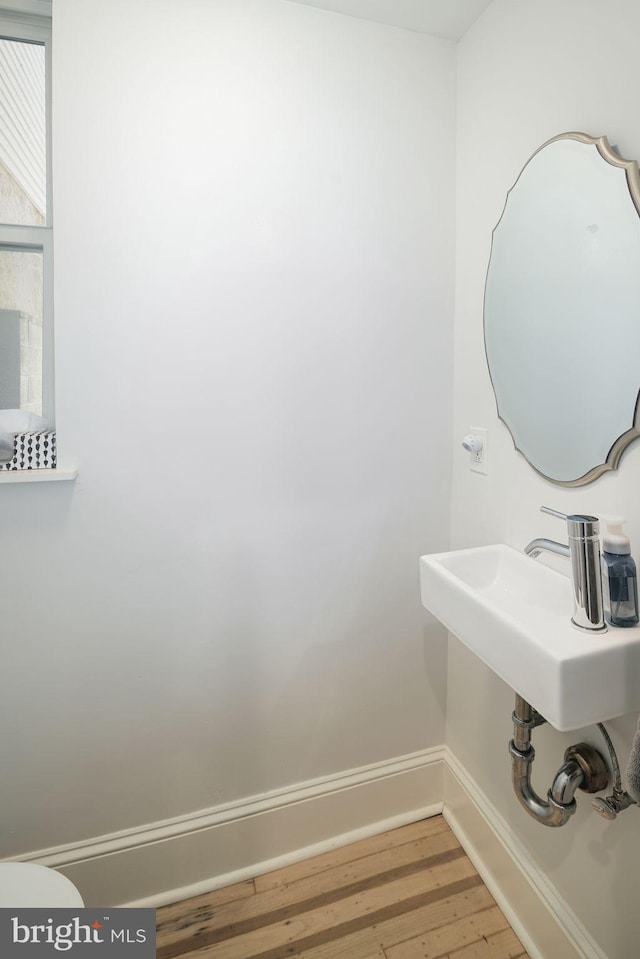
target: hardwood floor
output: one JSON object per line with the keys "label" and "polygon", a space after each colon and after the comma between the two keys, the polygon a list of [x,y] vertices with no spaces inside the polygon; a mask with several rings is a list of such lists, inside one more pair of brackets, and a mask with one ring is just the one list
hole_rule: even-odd
{"label": "hardwood floor", "polygon": [[438,816],[367,839],[248,881],[157,909],[157,959],[291,959],[517,959],[527,959],[526,953],[443,818]]}

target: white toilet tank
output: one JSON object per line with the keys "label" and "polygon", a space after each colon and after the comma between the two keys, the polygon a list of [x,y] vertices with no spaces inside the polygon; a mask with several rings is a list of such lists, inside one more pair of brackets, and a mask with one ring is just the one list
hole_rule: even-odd
{"label": "white toilet tank", "polygon": [[60,873],[50,868],[32,863],[9,862],[5,863],[0,862],[0,908],[10,907],[25,908],[73,908],[85,906],[80,893],[70,880]]}

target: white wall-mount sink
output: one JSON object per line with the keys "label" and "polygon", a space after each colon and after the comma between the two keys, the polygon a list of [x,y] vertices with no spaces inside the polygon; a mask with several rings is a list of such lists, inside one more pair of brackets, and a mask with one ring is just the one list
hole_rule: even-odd
{"label": "white wall-mount sink", "polygon": [[586,633],[571,625],[572,597],[569,578],[508,546],[493,545],[422,556],[420,562],[422,604],[488,666],[559,730],[571,730],[640,710],[640,627],[623,629],[610,627],[607,632]]}

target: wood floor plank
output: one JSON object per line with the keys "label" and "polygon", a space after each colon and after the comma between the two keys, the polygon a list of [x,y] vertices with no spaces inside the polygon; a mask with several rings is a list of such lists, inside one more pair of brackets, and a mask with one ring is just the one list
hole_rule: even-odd
{"label": "wood floor plank", "polygon": [[387,920],[378,922],[338,939],[332,940],[301,953],[300,959],[366,959],[375,945],[381,946],[387,952],[395,944],[400,943],[412,937],[447,924],[454,918],[466,916],[493,906],[494,902],[488,891],[477,876],[475,884],[464,891],[441,900],[437,900]]}
{"label": "wood floor plank", "polygon": [[256,891],[253,880],[243,882],[231,885],[182,901],[161,907],[157,911],[157,944],[172,941],[191,935],[199,925],[206,921],[220,906],[254,896]]}
{"label": "wood floor plank", "polygon": [[444,959],[520,959],[527,956],[524,949],[512,929],[508,928],[492,936],[449,953]]}
{"label": "wood floor plank", "polygon": [[193,937],[192,949],[251,931],[262,926],[270,926],[290,919],[298,913],[325,907],[338,900],[365,891],[371,887],[391,883],[416,874],[422,874],[448,861],[459,859],[464,854],[455,836],[449,830],[411,842],[390,848],[302,879],[214,908],[204,908],[191,916],[187,926],[175,922],[162,928],[157,937],[157,959],[167,959],[180,954],[185,936]]}
{"label": "wood floor plank", "polygon": [[298,863],[268,873],[255,879],[256,892],[261,892],[297,881],[354,860],[404,844],[446,832],[449,828],[442,815],[433,817],[403,826],[357,842],[348,844]]}
{"label": "wood floor plank", "polygon": [[340,848],[264,876],[158,909],[158,959],[404,959],[528,959],[523,948],[441,815]]}
{"label": "wood floor plank", "polygon": [[184,959],[280,959],[284,956],[294,956],[329,941],[339,939],[359,930],[456,894],[479,883],[477,874],[468,859],[464,856],[451,861],[381,886],[377,886],[335,902],[279,922],[238,935],[232,937],[184,954]]}
{"label": "wood floor plank", "polygon": [[386,949],[387,959],[440,959],[455,950],[493,935],[508,928],[507,920],[497,906],[492,907],[457,920]]}

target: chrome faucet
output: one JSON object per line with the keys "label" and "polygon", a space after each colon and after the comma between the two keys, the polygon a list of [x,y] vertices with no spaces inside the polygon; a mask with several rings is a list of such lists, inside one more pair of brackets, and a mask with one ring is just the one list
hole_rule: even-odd
{"label": "chrome faucet", "polygon": [[537,538],[530,542],[525,548],[525,553],[535,558],[544,550],[568,557],[570,556],[570,551],[569,546],[546,538]]}
{"label": "chrome faucet", "polygon": [[577,628],[588,631],[606,631],[603,612],[602,587],[599,540],[599,521],[597,517],[579,514],[568,515],[546,507],[541,507],[541,511],[566,521],[568,530],[568,545],[544,538],[533,539],[525,548],[525,552],[533,557],[545,550],[569,557],[570,561],[573,602],[574,607],[571,621]]}

